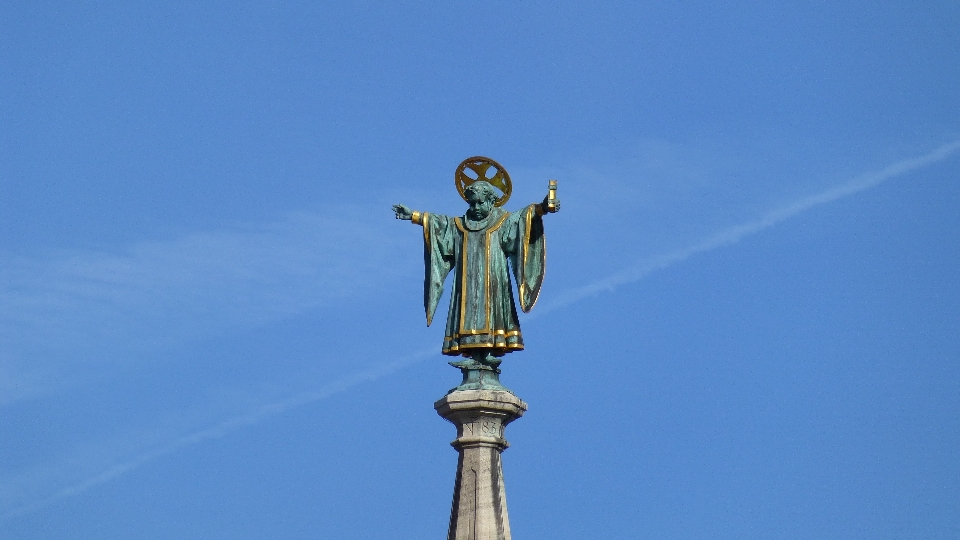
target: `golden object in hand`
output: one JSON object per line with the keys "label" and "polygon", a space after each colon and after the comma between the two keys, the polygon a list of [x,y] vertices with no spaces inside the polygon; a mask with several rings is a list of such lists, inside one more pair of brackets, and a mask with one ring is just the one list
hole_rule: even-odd
{"label": "golden object in hand", "polygon": [[556,199],[557,184],[557,180],[549,180],[548,188],[547,207],[548,212],[554,213],[558,211],[557,198]]}

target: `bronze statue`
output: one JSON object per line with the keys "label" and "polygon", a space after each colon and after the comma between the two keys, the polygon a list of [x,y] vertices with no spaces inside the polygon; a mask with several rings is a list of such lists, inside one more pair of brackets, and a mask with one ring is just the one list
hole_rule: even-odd
{"label": "bronze statue", "polygon": [[559,210],[560,204],[556,197],[556,181],[550,180],[548,195],[542,201],[511,213],[501,209],[512,193],[512,184],[506,170],[492,159],[476,156],[463,161],[455,173],[456,186],[469,207],[462,218],[412,210],[401,204],[392,206],[397,219],[409,220],[423,227],[425,269],[424,296],[427,324],[431,324],[447,274],[456,269],[441,353],[452,356],[465,356],[466,360],[450,363],[463,371],[464,381],[456,390],[479,389],[504,389],[499,382],[499,364],[506,353],[522,350],[524,346],[510,281],[508,262],[517,285],[520,307],[528,313],[537,301],[545,271],[545,241],[542,216]]}

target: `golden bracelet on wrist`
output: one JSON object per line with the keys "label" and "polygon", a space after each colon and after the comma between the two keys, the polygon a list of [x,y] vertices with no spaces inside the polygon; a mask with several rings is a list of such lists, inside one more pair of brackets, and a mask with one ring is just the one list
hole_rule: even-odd
{"label": "golden bracelet on wrist", "polygon": [[423,213],[419,211],[413,211],[411,220],[413,224],[419,225],[423,225],[422,224]]}

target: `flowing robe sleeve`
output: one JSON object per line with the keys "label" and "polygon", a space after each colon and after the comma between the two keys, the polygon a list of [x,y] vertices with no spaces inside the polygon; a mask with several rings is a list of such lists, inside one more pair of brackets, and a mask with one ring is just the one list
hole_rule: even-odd
{"label": "flowing robe sleeve", "polygon": [[522,312],[530,312],[537,300],[544,277],[546,249],[542,215],[537,204],[532,204],[512,214],[505,225],[507,229],[501,237],[501,247],[509,257],[517,287]]}
{"label": "flowing robe sleeve", "polygon": [[428,327],[431,323],[440,298],[443,292],[443,284],[446,277],[454,266],[455,262],[454,244],[453,219],[443,215],[423,212],[420,224],[423,226],[425,275],[424,286],[424,304]]}

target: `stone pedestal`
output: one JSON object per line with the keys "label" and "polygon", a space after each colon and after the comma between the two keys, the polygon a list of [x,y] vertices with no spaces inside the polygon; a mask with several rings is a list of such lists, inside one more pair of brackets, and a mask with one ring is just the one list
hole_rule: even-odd
{"label": "stone pedestal", "polygon": [[508,391],[475,390],[454,391],[434,404],[439,415],[453,423],[457,428],[457,439],[450,444],[458,450],[459,457],[447,540],[511,540],[501,463],[501,452],[509,446],[504,437],[504,429],[507,424],[521,416],[527,409],[527,404]]}

